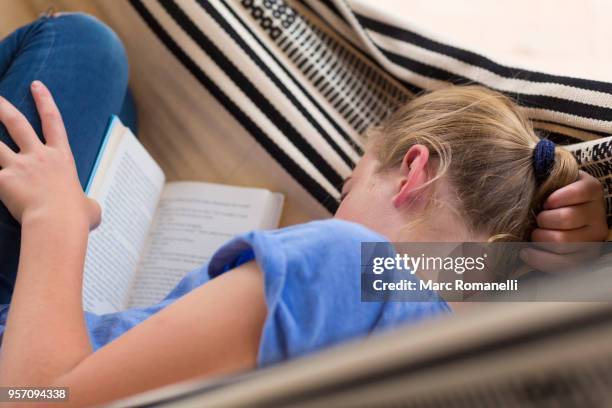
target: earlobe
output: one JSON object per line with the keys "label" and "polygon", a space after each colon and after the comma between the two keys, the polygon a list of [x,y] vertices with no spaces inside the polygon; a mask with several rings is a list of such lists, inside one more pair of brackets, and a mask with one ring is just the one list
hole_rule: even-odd
{"label": "earlobe", "polygon": [[398,189],[392,200],[394,207],[399,208],[405,205],[413,203],[417,197],[420,189],[428,180],[428,174],[429,150],[426,146],[418,144],[411,147],[405,154],[400,167],[400,179]]}

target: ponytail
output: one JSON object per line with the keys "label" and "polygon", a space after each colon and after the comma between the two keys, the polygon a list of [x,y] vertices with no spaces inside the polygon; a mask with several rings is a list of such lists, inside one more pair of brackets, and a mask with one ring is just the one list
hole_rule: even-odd
{"label": "ponytail", "polygon": [[[379,172],[398,167],[410,147],[416,144],[424,144],[438,163],[430,184],[445,176],[456,193],[457,203],[451,203],[461,215],[472,232],[488,235],[491,241],[528,241],[535,224],[536,216],[548,196],[554,191],[578,179],[578,165],[571,153],[536,135],[531,124],[519,107],[503,94],[478,86],[450,86],[413,99],[379,126],[368,131],[369,142],[379,162]],[[432,198],[428,213],[441,203]]]}

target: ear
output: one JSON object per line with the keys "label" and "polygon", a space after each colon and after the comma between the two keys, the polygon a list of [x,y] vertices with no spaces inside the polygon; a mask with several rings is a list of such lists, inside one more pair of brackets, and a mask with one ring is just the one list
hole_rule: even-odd
{"label": "ear", "polygon": [[418,144],[411,147],[406,153],[400,166],[400,179],[397,191],[392,200],[394,207],[399,208],[413,201],[416,197],[419,188],[428,181],[428,172],[427,172],[429,157],[429,149],[423,145]]}

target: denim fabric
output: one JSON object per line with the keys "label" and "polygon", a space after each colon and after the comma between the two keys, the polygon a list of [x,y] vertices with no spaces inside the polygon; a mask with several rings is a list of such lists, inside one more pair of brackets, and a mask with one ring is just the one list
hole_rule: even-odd
{"label": "denim fabric", "polygon": [[[63,14],[56,16],[44,16],[14,32],[0,42],[0,94],[14,105],[24,114],[42,139],[41,125],[30,90],[30,83],[35,80],[41,80],[51,91],[62,114],[82,186],[86,185],[103,137],[107,121],[112,114],[118,114],[124,123],[136,133],[136,113],[132,98],[127,90],[128,78],[128,67],[124,48],[117,36],[106,26],[94,18],[83,14]],[[0,202],[0,303],[9,303],[16,275],[20,242],[20,227],[4,206]],[[16,150],[16,146],[4,127],[0,123],[0,140]]]}

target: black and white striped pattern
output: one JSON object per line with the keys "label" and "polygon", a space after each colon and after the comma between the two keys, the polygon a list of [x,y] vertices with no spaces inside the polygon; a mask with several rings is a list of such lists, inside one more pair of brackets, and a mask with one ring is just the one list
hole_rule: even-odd
{"label": "black and white striped pattern", "polygon": [[583,167],[604,181],[610,211],[612,166],[610,141],[595,140],[612,134],[612,84],[506,67],[478,54],[434,40],[410,29],[409,24],[400,24],[364,2],[335,0],[130,0],[133,6],[165,45],[267,151],[277,161],[312,195],[332,213],[337,206],[340,185],[363,152],[362,133],[420,91],[439,88],[450,83],[479,83],[509,95],[523,107],[538,131],[560,144],[590,142],[571,147]]}

